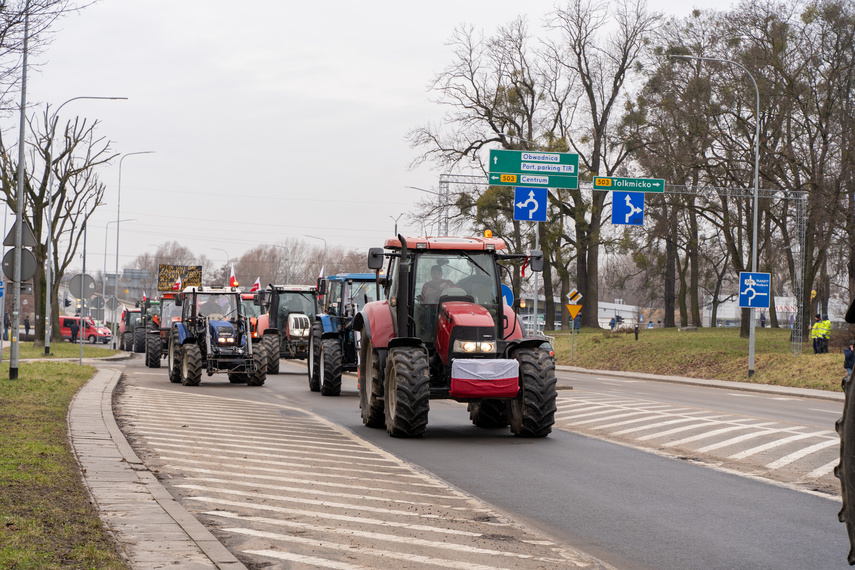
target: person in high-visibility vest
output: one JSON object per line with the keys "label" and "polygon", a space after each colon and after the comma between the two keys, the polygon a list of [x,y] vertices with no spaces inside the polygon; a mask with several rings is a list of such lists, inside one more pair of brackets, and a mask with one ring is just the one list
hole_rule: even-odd
{"label": "person in high-visibility vest", "polygon": [[821,353],[828,353],[828,344],[830,339],[831,329],[831,324],[829,318],[827,314],[822,316],[821,327],[821,336],[820,341],[821,349]]}
{"label": "person in high-visibility vest", "polygon": [[821,351],[821,338],[823,329],[822,322],[820,314],[815,314],[815,322],[811,330],[810,337],[812,339],[814,352],[815,354],[819,354]]}

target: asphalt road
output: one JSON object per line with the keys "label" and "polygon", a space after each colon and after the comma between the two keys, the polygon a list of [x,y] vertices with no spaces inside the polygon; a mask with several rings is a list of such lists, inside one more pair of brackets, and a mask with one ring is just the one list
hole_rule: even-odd
{"label": "asphalt road", "polygon": [[[679,449],[663,452],[661,441],[648,440],[649,449],[638,443],[624,445],[572,432],[572,423],[560,422],[549,437],[541,440],[514,439],[506,429],[485,430],[472,427],[464,405],[446,401],[432,401],[428,431],[423,438],[412,440],[392,439],[381,430],[364,428],[360,422],[355,377],[346,377],[341,397],[325,397],[309,392],[302,362],[282,361],[280,375],[269,377],[264,387],[251,389],[214,377],[195,389],[168,384],[164,368],[157,375],[133,362],[126,371],[137,386],[247,401],[284,404],[319,414],[363,439],[495,507],[500,512],[618,568],[722,568],[847,568],[848,542],[843,525],[836,521],[840,503],[832,494],[812,493],[759,476],[748,476],[730,470],[727,459],[701,462],[684,458]],[[612,394],[623,400],[636,399],[755,419],[787,423],[787,429],[833,430],[835,403],[783,399],[731,397],[723,390],[646,382],[620,383],[579,375],[573,377],[573,396],[601,397]],[[159,465],[161,476],[169,478],[168,465]]]}

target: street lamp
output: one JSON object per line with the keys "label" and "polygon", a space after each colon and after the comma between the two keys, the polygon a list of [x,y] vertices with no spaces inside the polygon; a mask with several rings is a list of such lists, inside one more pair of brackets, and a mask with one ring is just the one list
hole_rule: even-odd
{"label": "street lamp", "polygon": [[[46,290],[45,301],[45,330],[44,355],[50,355],[51,326],[52,322],[51,315],[52,283],[52,205],[53,199],[52,190],[54,175],[52,151],[53,153],[53,139],[58,119],[58,113],[64,105],[73,101],[82,99],[97,100],[127,100],[127,97],[78,96],[67,100],[58,107],[52,116],[48,133],[48,159],[49,177],[47,189],[48,193],[47,218],[48,235],[47,240]],[[105,246],[105,260],[106,258],[106,244]]]}
{"label": "street lamp", "polygon": [[[759,90],[756,82],[749,70],[739,63],[728,59],[671,54],[669,58],[677,58],[707,61],[715,61],[732,64],[743,70],[750,78],[754,86],[756,98],[755,117],[755,156],[753,202],[753,234],[751,253],[751,272],[757,272],[757,250],[759,174]],[[755,308],[749,308],[749,344],[748,375],[749,379],[754,374],[755,338]]]}
{"label": "street lamp", "polygon": [[448,212],[449,208],[448,199],[447,193],[443,193],[425,189],[411,186],[406,186],[405,188],[413,189],[438,196],[440,200],[443,211],[444,223],[444,234],[447,236],[449,232],[449,216]]}
{"label": "street lamp", "polygon": [[210,247],[212,248],[211,249],[223,252],[226,256],[226,263],[223,267],[227,267],[231,258],[227,251],[221,248]]}
{"label": "street lamp", "polygon": [[391,216],[389,217],[395,221],[394,232],[394,234],[397,238],[398,232],[398,220],[405,214],[401,213],[398,217]]}
{"label": "street lamp", "polygon": [[[121,181],[122,162],[129,156],[154,153],[156,151],[139,151],[124,154],[121,158],[119,162],[117,201],[116,236],[116,249],[115,278],[114,297],[116,305],[115,311],[118,307],[118,284],[119,278],[118,274],[119,258],[120,215]],[[116,347],[116,319],[114,319],[112,325],[112,345],[115,350]]]}
{"label": "street lamp", "polygon": [[322,267],[321,271],[321,275],[319,275],[319,278],[325,276],[323,275],[326,270],[327,243],[325,239],[321,237],[306,235],[306,237],[320,240],[324,242],[324,253]]}
{"label": "street lamp", "polygon": [[[104,258],[102,290],[102,297],[105,303],[106,304],[106,281],[107,281],[106,274],[107,252],[107,241],[109,232],[108,230],[110,224],[117,223],[117,220],[106,222],[105,227],[105,237]],[[127,219],[121,220],[126,222],[131,221],[135,221],[135,219]],[[113,321],[115,321],[115,307],[113,310]],[[106,305],[105,306],[104,311],[105,321],[106,323]],[[117,275],[115,279],[119,279]]]}

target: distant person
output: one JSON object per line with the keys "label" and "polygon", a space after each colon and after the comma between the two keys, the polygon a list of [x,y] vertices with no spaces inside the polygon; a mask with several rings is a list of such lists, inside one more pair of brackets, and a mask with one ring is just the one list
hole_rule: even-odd
{"label": "distant person", "polygon": [[437,264],[431,267],[430,273],[431,279],[423,284],[418,300],[423,303],[428,304],[435,304],[439,302],[442,291],[448,288],[454,288],[458,286],[455,283],[447,279],[443,279],[443,273],[442,266]]}
{"label": "distant person", "polygon": [[814,352],[816,354],[821,354],[820,337],[822,328],[821,321],[821,315],[816,313],[815,318],[815,322],[811,329],[810,337],[812,340]]}
{"label": "distant person", "polygon": [[613,332],[614,330],[616,325],[616,321],[615,317],[612,317],[609,323],[610,328]]}
{"label": "distant person", "polygon": [[843,379],[844,384],[848,382],[850,377],[852,373],[853,368],[855,368],[855,339],[849,341],[849,345],[844,351],[844,367],[846,371],[846,374]]}
{"label": "distant person", "polygon": [[761,312],[760,317],[760,326],[761,328],[765,328],[766,322],[766,318],[765,313]]}
{"label": "distant person", "polygon": [[828,315],[824,314],[822,317],[821,326],[822,335],[821,340],[821,353],[828,353],[828,344],[830,339],[831,329],[831,324]]}
{"label": "distant person", "polygon": [[24,320],[25,334],[25,340],[29,339],[29,334],[31,325],[30,324],[29,316],[26,316]]}
{"label": "distant person", "polygon": [[71,343],[75,343],[77,340],[77,338],[79,330],[79,326],[76,320],[72,322],[70,327],[71,337]]}

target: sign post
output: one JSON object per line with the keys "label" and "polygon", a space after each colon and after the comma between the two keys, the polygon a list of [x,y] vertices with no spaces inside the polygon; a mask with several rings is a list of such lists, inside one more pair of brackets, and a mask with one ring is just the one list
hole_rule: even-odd
{"label": "sign post", "polygon": [[570,316],[571,332],[571,361],[573,360],[575,339],[575,332],[576,328],[575,323],[575,319],[582,307],[581,303],[580,303],[582,296],[575,288],[568,296],[569,304],[565,304]]}

